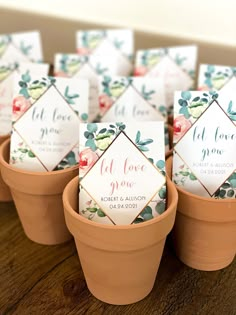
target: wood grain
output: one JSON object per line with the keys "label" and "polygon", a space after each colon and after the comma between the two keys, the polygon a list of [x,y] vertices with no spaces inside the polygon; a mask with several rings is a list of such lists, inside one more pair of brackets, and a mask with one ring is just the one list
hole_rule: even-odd
{"label": "wood grain", "polygon": [[236,259],[228,268],[213,272],[203,272],[189,268],[180,262],[175,256],[169,240],[167,242],[161,264],[153,290],[145,299],[137,303],[125,306],[116,306],[103,303],[91,295],[87,288],[73,241],[58,246],[45,246],[36,244],[26,238],[20,223],[13,203],[0,203],[0,315],[8,314],[21,315],[63,315],[86,314],[103,315],[114,314],[121,315],[125,314],[182,315],[236,315]]}

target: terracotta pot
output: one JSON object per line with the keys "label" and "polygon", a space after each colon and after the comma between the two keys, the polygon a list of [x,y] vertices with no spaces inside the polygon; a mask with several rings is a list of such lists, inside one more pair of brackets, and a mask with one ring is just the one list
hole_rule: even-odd
{"label": "terracotta pot", "polygon": [[153,287],[161,258],[167,234],[171,231],[174,223],[178,196],[175,187],[172,182],[168,179],[167,185],[168,193],[168,208],[161,216],[141,224],[121,226],[113,226],[101,224],[90,221],[77,213],[78,193],[78,177],[75,177],[67,186],[64,191],[63,195],[66,223],[70,231],[74,236],[78,253],[84,273],[88,288],[93,295],[100,300],[112,304],[120,305],[133,303],[142,299],[149,294]]}
{"label": "terracotta pot", "polygon": [[3,179],[10,188],[16,208],[24,230],[29,239],[37,243],[50,245],[57,244],[67,241],[72,237],[67,228],[65,222],[62,199],[62,192],[69,181],[78,174],[78,166],[68,169],[50,172],[35,172],[18,169],[9,164],[9,151],[10,141],[6,140],[2,145],[0,149],[0,160],[2,175]]}
{"label": "terracotta pot", "polygon": [[[179,259],[189,266],[196,269],[208,271],[221,269],[229,265],[234,259],[236,252],[236,199],[220,199],[206,198],[187,192],[176,185],[179,197],[176,219],[173,231],[173,240],[175,249]],[[169,157],[167,161],[167,172],[169,176],[171,175],[172,157]]]}
{"label": "terracotta pot", "polygon": [[[12,198],[11,193],[9,188],[5,183],[2,178],[1,173],[1,168],[0,171],[0,202],[5,202],[12,201]],[[8,135],[4,136],[0,136],[0,146],[4,141],[10,137],[11,136]]]}
{"label": "terracotta pot", "polygon": [[168,128],[169,140],[169,144],[170,148],[165,154],[165,159],[166,159],[173,154],[173,128],[172,126],[168,124]]}

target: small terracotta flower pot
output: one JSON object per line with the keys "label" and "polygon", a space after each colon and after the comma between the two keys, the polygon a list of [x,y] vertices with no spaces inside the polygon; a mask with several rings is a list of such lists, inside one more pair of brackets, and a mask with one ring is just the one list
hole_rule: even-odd
{"label": "small terracotta flower pot", "polygon": [[2,145],[0,149],[0,158],[1,170],[3,179],[10,188],[16,208],[24,230],[29,239],[37,243],[49,245],[58,244],[67,241],[72,237],[67,228],[65,222],[62,199],[62,192],[69,181],[78,174],[78,166],[64,170],[49,172],[36,172],[26,171],[16,168],[8,163],[9,159],[9,154],[10,140],[6,140]]}
{"label": "small terracotta flower pot", "polygon": [[78,253],[84,273],[88,288],[95,297],[102,301],[112,304],[120,305],[133,303],[139,301],[149,294],[153,287],[161,258],[167,234],[171,231],[174,223],[178,196],[174,184],[168,179],[167,183],[168,197],[168,204],[167,209],[162,215],[144,223],[121,226],[113,226],[101,224],[90,221],[77,213],[78,195],[78,187],[79,181],[77,176],[66,186],[63,195],[66,223],[70,231],[74,237]]}
{"label": "small terracotta flower pot", "polygon": [[[0,171],[0,202],[5,202],[12,201],[12,198],[11,193],[9,188],[5,183],[2,178],[1,173]],[[9,138],[9,135],[5,135],[7,136],[0,136],[0,147],[1,145],[5,140]]]}
{"label": "small terracotta flower pot", "polygon": [[[221,269],[229,265],[234,259],[236,252],[236,199],[220,199],[206,198],[192,194],[176,186],[179,197],[176,219],[173,231],[173,240],[176,252],[180,260],[189,266],[196,269],[208,271]],[[168,157],[166,169],[169,176],[171,175],[172,157]]]}

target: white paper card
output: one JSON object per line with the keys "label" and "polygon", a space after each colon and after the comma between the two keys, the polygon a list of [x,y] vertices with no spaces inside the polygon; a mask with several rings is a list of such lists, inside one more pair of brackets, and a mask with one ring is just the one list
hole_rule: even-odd
{"label": "white paper card", "polygon": [[129,123],[105,123],[81,124],[80,128],[80,162],[79,171],[80,181],[79,204],[79,213],[90,220],[106,224],[122,225],[143,222],[161,214],[165,210],[166,194],[165,176],[164,133],[164,122],[131,122]]}
{"label": "white paper card", "polygon": [[42,62],[43,58],[41,43],[41,37],[39,31],[30,31],[32,32],[27,32],[8,34],[0,35],[0,60],[11,63],[16,62]]}
{"label": "white paper card", "polygon": [[233,110],[235,102],[235,98],[234,94],[224,94],[213,92],[192,91],[194,92],[175,92],[174,138],[173,175],[174,182],[189,192],[206,197],[210,197],[222,199],[227,198],[235,198],[236,194],[236,160],[235,156],[236,148],[236,115]]}
{"label": "white paper card", "polygon": [[56,78],[50,77],[30,77],[27,78],[18,77],[15,83],[15,96],[13,100],[13,126],[11,139],[10,162],[19,168],[41,172],[63,169],[72,166],[78,163],[79,155],[78,151],[79,133],[79,126],[81,121],[87,121],[88,113],[88,84],[87,80],[79,79]]}
{"label": "white paper card", "polygon": [[56,54],[54,64],[54,75],[57,76],[79,78],[89,79],[89,120],[90,122],[94,121],[96,117],[99,110],[98,103],[98,79],[108,75],[115,75],[119,73],[119,68],[117,60],[115,56],[111,55],[87,55],[87,56],[75,54]]}
{"label": "white paper card", "polygon": [[12,125],[12,120],[11,122],[12,114],[12,105],[13,91],[14,79],[15,75],[20,75],[26,78],[28,74],[37,74],[43,76],[47,75],[49,70],[49,64],[27,63],[19,63],[19,64],[0,61],[0,135],[6,135],[10,133]]}
{"label": "white paper card", "polygon": [[133,30],[123,29],[116,29],[112,30],[99,30],[77,31],[76,36],[77,52],[80,54],[90,54],[104,56],[111,56],[116,57],[117,62],[119,70],[119,74],[118,72],[117,75],[125,76],[130,75],[133,69],[132,60],[134,51],[133,34]]}
{"label": "white paper card", "polygon": [[225,66],[217,65],[205,64],[201,64],[199,67],[198,86],[198,90],[203,91],[218,91],[224,89],[225,91],[225,89],[233,91],[236,87],[235,83],[236,79],[236,67]]}
{"label": "white paper card", "polygon": [[101,80],[99,82],[99,108],[100,110],[97,119],[103,122],[116,121],[154,121],[159,120],[166,121],[167,115],[165,104],[164,82],[160,79],[129,77],[114,77],[106,76]]}
{"label": "white paper card", "polygon": [[145,76],[162,78],[165,82],[166,102],[169,114],[172,114],[172,108],[174,100],[174,92],[178,90],[187,90],[192,89],[194,85],[196,64],[197,60],[197,46],[176,46],[178,47],[161,48],[145,50],[138,50],[136,54],[134,76]]}

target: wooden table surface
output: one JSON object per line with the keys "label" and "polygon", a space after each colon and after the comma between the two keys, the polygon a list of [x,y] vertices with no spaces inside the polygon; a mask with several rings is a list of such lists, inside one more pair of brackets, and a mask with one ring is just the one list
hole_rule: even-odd
{"label": "wooden table surface", "polygon": [[96,315],[105,314],[122,314],[188,315],[236,315],[236,260],[228,267],[222,270],[213,272],[203,272],[189,268],[180,262],[175,256],[169,240],[165,247],[164,253],[153,290],[145,299],[137,303],[125,306],[116,306],[103,303],[91,295],[87,288],[73,240],[62,245],[52,246],[39,245],[27,239],[21,227],[14,205],[10,203],[0,203],[0,314],[31,315],[53,315],[92,314]]}

